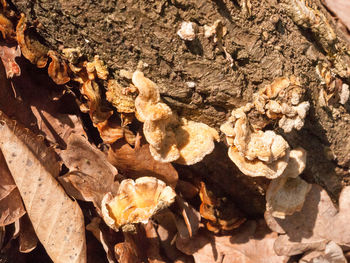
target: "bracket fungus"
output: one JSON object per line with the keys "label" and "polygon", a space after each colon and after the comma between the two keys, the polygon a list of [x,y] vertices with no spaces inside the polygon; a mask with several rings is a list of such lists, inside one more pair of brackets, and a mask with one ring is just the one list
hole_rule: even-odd
{"label": "bracket fungus", "polygon": [[135,180],[129,179],[122,180],[117,193],[114,198],[111,193],[107,193],[102,200],[102,212],[105,222],[112,228],[117,231],[121,228],[124,231],[133,231],[135,228],[134,224],[141,223],[147,223],[150,218],[160,210],[169,206],[174,202],[176,194],[173,189],[162,181],[153,177],[141,177]]}
{"label": "bracket fungus", "polygon": [[221,126],[220,130],[226,134],[227,142],[229,145],[229,151],[228,153],[230,158],[244,174],[254,177],[257,176],[264,176],[270,179],[279,177],[283,172],[287,166],[289,158],[289,146],[282,136],[278,135],[273,131],[254,131],[249,123],[246,113],[252,108],[251,104],[245,106],[233,111],[231,116],[228,121]]}
{"label": "bracket fungus", "polygon": [[290,151],[288,143],[282,137],[271,130],[262,130],[269,124],[278,120],[278,125],[287,133],[294,129],[299,130],[303,127],[305,118],[310,106],[309,101],[302,101],[304,90],[300,85],[299,81],[293,76],[288,78],[284,77],[277,79],[254,94],[252,103],[248,103],[240,108],[233,110],[227,122],[221,125],[220,129],[226,136],[226,140],[229,147],[229,156],[232,160],[244,174],[251,176],[263,176],[269,179],[273,179],[282,175],[288,164]]}
{"label": "bracket fungus", "polygon": [[304,94],[304,90],[300,85],[298,79],[293,76],[289,78],[284,77],[275,79],[270,85],[267,85],[256,93],[254,95],[254,106],[260,114],[265,114],[270,120],[279,119],[278,123],[279,127],[283,129],[285,133],[291,132],[293,128],[299,130],[303,127],[305,118],[311,104],[307,101],[302,101]]}
{"label": "bracket fungus", "polygon": [[288,165],[281,177],[275,179],[271,181],[266,193],[266,210],[271,213],[272,216],[283,219],[287,215],[291,215],[296,212],[301,210],[303,206],[306,197],[312,186],[299,177],[305,168],[306,164],[306,152],[303,148],[298,148],[291,151]]}
{"label": "bracket fungus", "polygon": [[144,122],[143,129],[144,134],[147,141],[150,145],[150,152],[155,160],[163,162],[170,162],[175,161],[180,164],[191,165],[200,161],[208,154],[212,152],[215,146],[214,140],[220,140],[217,131],[205,124],[187,120],[179,117],[172,111],[170,107],[161,101],[159,91],[157,85],[149,79],[145,77],[143,73],[139,71],[135,71],[132,78],[132,82],[138,88],[139,94],[135,100],[136,116],[141,122]]}

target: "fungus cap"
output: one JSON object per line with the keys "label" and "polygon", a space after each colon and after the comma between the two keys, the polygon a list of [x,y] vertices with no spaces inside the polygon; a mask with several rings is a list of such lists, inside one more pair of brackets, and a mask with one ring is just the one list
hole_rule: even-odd
{"label": "fungus cap", "polygon": [[257,159],[251,161],[243,157],[238,151],[236,147],[230,147],[228,153],[230,158],[236,165],[240,170],[244,174],[249,176],[256,177],[260,176],[265,177],[269,179],[273,179],[278,177],[282,175],[288,164],[289,156],[289,149],[286,150],[285,155],[281,158],[277,160],[270,163],[267,163]]}
{"label": "fungus cap", "polygon": [[275,217],[283,219],[287,215],[291,215],[296,212],[301,210],[305,201],[307,195],[311,188],[311,184],[309,184],[303,180],[298,176],[294,178],[283,175],[281,177],[276,179],[272,180],[267,190],[266,195],[266,207],[269,212]]}
{"label": "fungus cap", "polygon": [[133,224],[142,223],[146,223],[155,214],[160,210],[170,205],[174,202],[176,194],[172,188],[168,186],[162,181],[153,177],[141,177],[135,180],[129,179],[123,180],[120,185],[116,196],[114,197],[109,193],[104,196],[102,203],[102,211],[105,222],[112,228],[117,231],[121,228],[124,230],[131,230]]}

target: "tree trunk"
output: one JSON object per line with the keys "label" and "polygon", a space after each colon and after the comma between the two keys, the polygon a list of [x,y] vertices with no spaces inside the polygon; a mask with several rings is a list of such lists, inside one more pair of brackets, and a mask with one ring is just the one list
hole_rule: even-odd
{"label": "tree trunk", "polygon": [[[316,25],[307,20],[296,16],[299,0],[252,0],[249,9],[249,1],[221,0],[126,0],[110,1],[77,0],[73,1],[62,0],[42,1],[12,0],[13,5],[20,11],[24,13],[51,49],[75,48],[79,47],[89,61],[97,54],[107,64],[111,75],[122,84],[124,80],[119,75],[120,70],[135,71],[139,62],[143,61],[143,71],[147,77],[159,85],[163,100],[180,115],[192,120],[202,122],[218,129],[233,109],[252,101],[252,94],[278,77],[295,75],[299,79],[306,92],[306,97],[311,106],[303,130],[284,134],[281,129],[275,128],[289,143],[292,148],[300,146],[307,150],[308,154],[306,171],[301,176],[309,182],[315,182],[321,185],[336,197],[347,178],[350,161],[350,128],[349,103],[340,104],[336,98],[325,105],[320,102],[321,80],[316,71],[316,66],[323,62],[330,63],[336,78],[344,83],[349,82],[349,50],[345,35],[319,0],[309,1],[310,7],[325,16],[337,35],[336,44],[326,38],[327,24]],[[190,167],[176,166],[181,172],[201,175],[233,197],[242,210],[251,215],[263,212],[265,207],[263,194],[267,184],[263,179],[253,179],[241,174],[227,156],[227,149],[223,141],[217,145],[215,151],[199,164]],[[205,36],[204,27],[213,25],[219,19],[227,33],[217,40]],[[183,22],[193,22],[196,26],[196,36],[194,40],[183,40],[177,33]],[[337,90],[333,95],[339,97]]]}

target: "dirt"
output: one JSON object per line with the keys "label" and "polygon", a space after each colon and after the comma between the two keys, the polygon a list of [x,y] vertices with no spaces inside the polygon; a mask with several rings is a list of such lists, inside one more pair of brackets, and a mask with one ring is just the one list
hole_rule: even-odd
{"label": "dirt", "polygon": [[[273,81],[276,77],[296,75],[306,90],[307,98],[312,104],[303,131],[284,134],[279,130],[293,147],[301,146],[308,151],[308,159],[307,168],[302,177],[311,182],[316,182],[324,187],[335,197],[339,192],[342,182],[347,178],[350,164],[350,128],[349,103],[330,107],[321,107],[318,100],[320,80],[314,69],[319,61],[327,61],[327,55],[309,31],[298,28],[277,0],[256,1],[252,0],[252,15],[248,16],[242,12],[239,2],[232,0],[157,0],[150,1],[128,0],[119,1],[105,0],[96,1],[88,0],[69,0],[41,1],[13,0],[12,2],[36,26],[37,30],[51,48],[57,50],[70,47],[80,47],[83,53],[90,61],[97,53],[108,66],[111,74],[123,84],[123,80],[119,76],[119,69],[134,71],[141,60],[144,64],[143,70],[146,76],[159,85],[163,100],[181,115],[195,121],[203,122],[218,129],[232,110],[252,100],[252,95],[256,90]],[[220,171],[222,180],[218,180],[224,190],[234,196],[242,196],[242,192],[249,191],[248,182],[241,188],[234,186],[241,175],[233,165],[223,165]],[[211,25],[219,19],[228,30],[222,41],[223,49],[211,39],[204,38],[204,25]],[[203,163],[190,168],[213,181],[217,160],[215,154],[206,158]],[[199,27],[195,41],[184,41],[176,34],[183,20],[193,22]],[[258,197],[258,201],[257,210],[263,209],[264,200]],[[226,147],[220,145],[221,156],[225,153]],[[191,81],[195,85],[187,85]],[[313,1],[319,6],[319,1]]]}

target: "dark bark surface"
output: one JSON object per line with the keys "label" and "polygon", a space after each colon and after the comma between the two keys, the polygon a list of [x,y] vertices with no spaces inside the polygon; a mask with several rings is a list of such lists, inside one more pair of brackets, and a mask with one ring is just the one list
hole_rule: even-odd
{"label": "dark bark surface", "polygon": [[[145,75],[159,85],[163,100],[180,115],[192,120],[203,122],[217,129],[225,120],[231,110],[251,101],[254,92],[278,77],[296,75],[304,88],[311,106],[304,128],[300,131],[286,134],[278,130],[287,140],[292,148],[300,146],[306,149],[308,153],[307,168],[303,175],[306,180],[321,184],[335,197],[347,179],[350,162],[350,127],[349,104],[342,105],[338,103],[323,108],[319,102],[320,80],[315,70],[317,63],[332,61],[331,57],[318,38],[308,28],[299,28],[286,11],[285,5],[276,0],[252,1],[252,14],[248,15],[241,7],[239,2],[232,0],[157,0],[151,1],[127,0],[121,1],[103,0],[99,1],[85,0],[68,1],[64,0],[40,1],[15,0],[11,1],[19,11],[25,13],[29,21],[35,24],[38,32],[52,49],[73,48],[79,47],[90,61],[96,53],[108,65],[111,76],[123,83],[118,73],[122,69],[134,72],[140,60],[147,64],[143,69]],[[237,200],[246,205],[253,195],[256,203],[250,208],[241,208],[251,214],[264,211],[264,199],[261,194],[266,184],[260,179],[256,185],[253,179],[243,177],[227,156],[225,146],[221,143],[212,155],[205,158],[204,162],[189,168],[182,168],[204,176],[209,181],[218,185]],[[227,34],[223,37],[221,45],[204,36],[204,25],[211,25],[219,19],[227,29]],[[183,20],[193,22],[199,27],[195,41],[184,41],[176,34]],[[333,27],[333,20],[318,0],[311,4],[324,13]],[[342,33],[337,31],[339,42],[345,45],[342,39]],[[347,76],[338,72],[344,82],[348,82]],[[187,84],[194,81],[194,86]]]}

